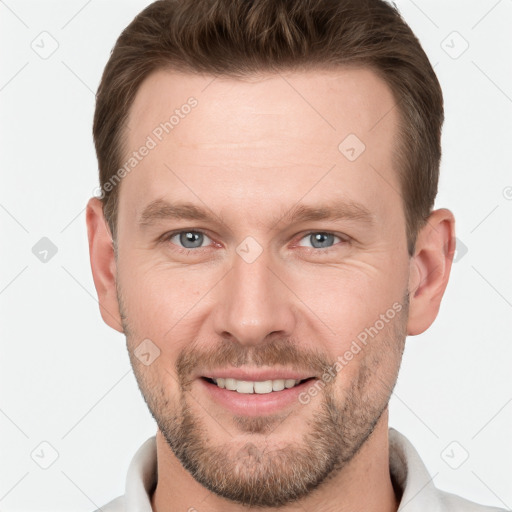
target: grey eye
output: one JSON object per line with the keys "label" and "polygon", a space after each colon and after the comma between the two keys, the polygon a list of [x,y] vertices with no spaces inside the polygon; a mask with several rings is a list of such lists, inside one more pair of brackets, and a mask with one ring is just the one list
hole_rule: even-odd
{"label": "grey eye", "polygon": [[175,234],[171,237],[171,241],[177,237],[178,237],[179,243],[183,248],[190,249],[201,247],[203,244],[205,239],[205,235],[203,233],[195,231],[184,231]]}
{"label": "grey eye", "polygon": [[317,232],[315,233],[311,233],[305,236],[302,240],[308,240],[311,245],[305,245],[307,246],[320,249],[325,248],[331,247],[333,244],[335,239],[342,240],[335,235],[331,233],[323,232]]}

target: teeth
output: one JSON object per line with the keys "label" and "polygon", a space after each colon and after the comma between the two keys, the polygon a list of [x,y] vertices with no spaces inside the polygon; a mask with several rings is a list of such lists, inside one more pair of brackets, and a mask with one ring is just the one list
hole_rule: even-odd
{"label": "teeth", "polygon": [[237,387],[237,381],[234,379],[230,378],[226,378],[225,381],[225,387],[226,389],[236,391]]}
{"label": "teeth", "polygon": [[281,379],[277,380],[272,381],[272,390],[275,391],[280,391],[284,389],[285,387],[285,380]]}
{"label": "teeth", "polygon": [[231,378],[218,378],[216,379],[212,379],[219,387],[245,394],[264,394],[291,388],[301,382],[300,380],[288,379],[281,379],[262,381],[244,381]]}
{"label": "teeth", "polygon": [[254,392],[254,382],[250,381],[238,381],[236,391],[240,393],[245,393],[249,394]]}
{"label": "teeth", "polygon": [[273,388],[272,380],[267,380],[269,381],[258,382],[254,382],[254,392],[258,394],[263,394],[272,392]]}

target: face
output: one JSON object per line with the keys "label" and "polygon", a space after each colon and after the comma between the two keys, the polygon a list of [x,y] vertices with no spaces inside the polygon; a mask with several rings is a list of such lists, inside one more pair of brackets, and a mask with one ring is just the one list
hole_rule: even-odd
{"label": "face", "polygon": [[119,188],[116,284],[120,311],[130,357],[140,389],[159,428],[176,457],[195,479],[214,493],[235,502],[261,506],[278,506],[297,500],[346,467],[378,423],[386,407],[397,376],[406,335],[409,270],[403,204],[393,156],[397,137],[397,115],[391,90],[371,71],[362,68],[266,75],[240,80],[160,71],[150,76],[139,89],[128,120],[126,162],[135,157]]}

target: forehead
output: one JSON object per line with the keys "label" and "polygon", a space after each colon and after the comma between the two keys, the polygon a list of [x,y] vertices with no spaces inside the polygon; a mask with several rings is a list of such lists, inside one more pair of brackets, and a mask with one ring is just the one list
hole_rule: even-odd
{"label": "forehead", "polygon": [[278,189],[280,198],[289,194],[294,204],[311,184],[334,166],[337,170],[321,183],[327,192],[342,184],[349,196],[357,187],[368,203],[382,204],[382,184],[387,181],[391,189],[386,191],[393,196],[399,188],[398,177],[393,167],[393,154],[396,141],[397,117],[394,97],[385,82],[371,69],[341,68],[334,70],[313,70],[298,72],[263,74],[242,79],[161,70],[152,74],[142,83],[129,113],[126,135],[126,163],[132,153],[148,143],[153,146],[124,179],[121,201],[129,200],[133,210],[139,211],[151,200],[173,194],[176,186],[207,195],[217,191],[217,196],[242,201],[254,197],[262,202],[275,200],[272,190]]}
{"label": "forehead", "polygon": [[[397,112],[389,112],[395,102],[389,87],[375,72],[367,68],[338,68],[333,70],[313,69],[304,72],[274,73],[253,75],[243,79],[160,70],[153,73],[142,82],[131,107],[128,120],[129,142],[134,142],[138,132],[150,133],[161,122],[166,120],[192,97],[197,100],[199,108],[187,123],[189,130],[174,130],[174,135],[183,142],[208,143],[218,143],[221,137],[235,144],[248,142],[247,137],[265,134],[282,134],[282,128],[303,134],[309,125],[309,135],[313,135],[321,127],[318,139],[330,133],[337,139],[348,130],[358,131],[363,136],[374,128],[384,115],[392,122]],[[219,132],[213,132],[209,129],[215,126],[223,129]],[[243,132],[238,129],[242,126],[248,130]],[[332,138],[327,136],[325,143]]]}

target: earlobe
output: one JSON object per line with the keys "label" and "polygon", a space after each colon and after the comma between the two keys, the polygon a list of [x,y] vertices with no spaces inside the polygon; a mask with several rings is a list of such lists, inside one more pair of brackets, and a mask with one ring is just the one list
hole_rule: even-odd
{"label": "earlobe", "polygon": [[100,306],[100,312],[105,323],[119,332],[123,332],[117,297],[115,272],[116,266],[112,238],[108,225],[104,218],[102,204],[98,198],[93,197],[88,202],[86,210],[86,218],[89,246],[90,261],[94,282],[98,297],[98,301]]}
{"label": "earlobe", "polygon": [[417,335],[428,329],[437,316],[442,298],[448,283],[451,267],[455,251],[455,220],[452,212],[446,209],[440,209],[432,212],[425,225],[418,234],[415,253],[410,260],[409,287],[409,316],[407,328],[408,335]]}

